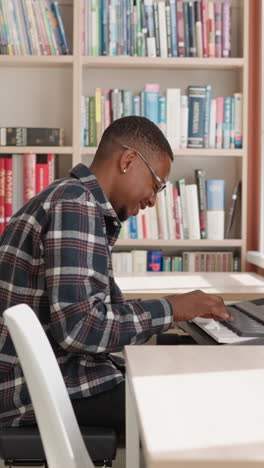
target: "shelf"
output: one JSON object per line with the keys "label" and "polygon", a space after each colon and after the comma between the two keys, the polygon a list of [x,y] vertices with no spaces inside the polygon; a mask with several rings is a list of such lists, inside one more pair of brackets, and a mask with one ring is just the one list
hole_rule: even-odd
{"label": "shelf", "polygon": [[139,68],[146,69],[150,68],[179,69],[208,69],[233,70],[242,69],[244,65],[244,58],[205,58],[175,57],[171,58],[151,57],[139,57],[117,56],[113,57],[105,56],[98,56],[94,57],[90,56],[88,57],[82,57],[82,64],[84,67],[105,68],[134,68],[132,69]]}
{"label": "shelf", "polygon": [[0,55],[0,66],[11,67],[18,67],[18,66],[22,67],[26,66],[27,67],[45,67],[68,66],[73,64],[73,55],[44,56],[32,56],[34,55],[26,56],[18,56],[4,55]]}
{"label": "shelf", "polygon": [[168,240],[134,239],[118,239],[115,245],[116,247],[133,248],[137,247],[139,248],[143,247],[146,248],[154,247],[163,248],[173,248],[171,247],[180,248],[204,248],[202,249],[211,248],[227,248],[242,247],[242,239],[226,239],[221,241],[209,240]]}
{"label": "shelf", "polygon": [[0,154],[17,154],[32,153],[45,154],[49,153],[62,154],[69,154],[73,153],[73,148],[70,146],[0,146]]}
{"label": "shelf", "polygon": [[[205,148],[199,149],[193,149],[187,148],[185,149],[173,150],[174,157],[180,157],[191,156],[202,157],[200,156],[207,157],[243,157],[243,149],[213,149],[215,148],[209,149]],[[82,155],[94,155],[97,149],[96,147],[82,147]]]}

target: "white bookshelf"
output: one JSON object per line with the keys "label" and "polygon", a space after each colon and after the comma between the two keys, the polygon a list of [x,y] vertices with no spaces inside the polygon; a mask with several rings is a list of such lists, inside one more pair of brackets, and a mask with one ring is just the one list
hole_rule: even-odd
{"label": "white bookshelf", "polygon": [[184,176],[188,184],[193,182],[194,169],[205,168],[207,178],[224,178],[226,182],[226,199],[228,208],[234,183],[239,177],[242,181],[242,194],[241,229],[234,232],[234,238],[218,242],[208,240],[198,241],[186,241],[119,240],[116,247],[125,249],[154,247],[175,249],[188,248],[216,248],[235,249],[241,253],[241,268],[244,269],[247,238],[247,169],[248,147],[248,86],[249,62],[248,57],[250,0],[232,0],[234,23],[233,29],[232,58],[165,58],[133,57],[83,57],[81,49],[82,26],[81,9],[81,0],[60,0],[61,11],[73,54],[69,56],[47,57],[27,56],[29,57],[0,56],[1,73],[0,78],[0,126],[34,126],[61,127],[65,128],[65,147],[0,147],[0,153],[22,153],[29,152],[48,153],[52,152],[57,154],[59,171],[58,176],[64,176],[71,167],[81,161],[89,166],[97,148],[82,148],[80,139],[81,127],[81,95],[94,95],[94,87],[105,89],[126,87],[138,91],[148,82],[160,83],[162,92],[169,87],[179,87],[184,91],[189,84],[212,84],[214,96],[227,96],[239,91],[243,93],[243,149],[235,150],[201,149],[197,150],[185,149],[174,151],[175,157],[170,177],[172,181]]}

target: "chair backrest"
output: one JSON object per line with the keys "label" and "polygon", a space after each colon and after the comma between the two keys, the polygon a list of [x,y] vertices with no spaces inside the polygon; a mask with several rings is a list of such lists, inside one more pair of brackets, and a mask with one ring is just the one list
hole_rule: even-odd
{"label": "chair backrest", "polygon": [[44,330],[32,309],[27,304],[20,304],[7,309],[4,313],[5,324],[8,328],[21,364],[29,391],[36,417],[49,468],[95,468],[86,449],[72,406],[64,381],[53,351]]}

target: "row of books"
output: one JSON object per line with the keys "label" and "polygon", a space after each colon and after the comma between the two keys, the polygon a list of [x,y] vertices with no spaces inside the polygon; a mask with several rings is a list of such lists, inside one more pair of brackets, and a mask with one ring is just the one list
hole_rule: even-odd
{"label": "row of books", "polygon": [[0,154],[0,235],[2,234],[5,227],[12,215],[18,211],[22,206],[36,194],[40,192],[51,183],[54,179],[55,158],[54,154],[37,154],[30,153],[26,154]]}
{"label": "row of books", "polygon": [[232,96],[224,97],[220,96],[212,98],[212,85],[202,86],[187,86],[187,94],[181,94],[181,88],[167,88],[164,95],[160,95],[160,84],[147,83],[141,93],[135,94],[129,89],[115,89],[103,91],[97,87],[93,97],[82,96],[82,125],[81,138],[83,146],[97,146],[103,131],[111,122],[119,118],[130,115],[139,115],[147,117],[157,125],[166,136],[173,149],[186,148],[212,148],[225,149],[242,148],[242,130],[243,126],[242,117],[242,93],[236,93]]}
{"label": "row of books", "polygon": [[160,57],[230,57],[231,53],[232,11],[230,2],[200,0],[196,1],[163,0],[83,0],[83,55],[102,55],[119,56],[117,55]]}
{"label": "row of books", "polygon": [[70,54],[69,47],[58,2],[49,0],[0,0],[0,54],[9,55],[55,55]]}
{"label": "row of books", "polygon": [[0,146],[64,146],[64,128],[49,128],[43,127],[39,128],[35,127],[0,127]]}
{"label": "row of books", "polygon": [[138,215],[129,217],[122,225],[122,229],[120,234],[120,238],[125,239],[161,239],[166,240],[185,239],[196,240],[200,239],[219,240],[230,237],[236,213],[239,217],[239,210],[241,190],[241,182],[239,181],[235,184],[229,206],[227,212],[227,220],[225,224],[226,205],[225,200],[225,180],[219,179],[205,179],[205,172],[202,168],[195,170],[195,184],[186,184],[185,178],[178,179],[174,185],[168,181],[166,189],[158,194],[156,204],[152,207],[145,210],[140,210]]}
{"label": "row of books", "polygon": [[240,271],[240,259],[231,251],[183,251],[181,255],[173,256],[164,255],[161,251],[134,250],[129,252],[113,252],[112,255],[113,270],[115,274],[124,273],[143,273],[148,271],[181,272],[225,272]]}

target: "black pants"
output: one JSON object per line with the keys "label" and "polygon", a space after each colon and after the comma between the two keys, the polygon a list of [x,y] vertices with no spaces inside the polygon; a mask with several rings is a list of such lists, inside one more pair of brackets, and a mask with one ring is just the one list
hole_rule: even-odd
{"label": "black pants", "polygon": [[71,400],[79,425],[82,426],[92,426],[109,427],[115,429],[119,435],[125,435],[125,382],[123,382],[110,390],[91,397]]}

